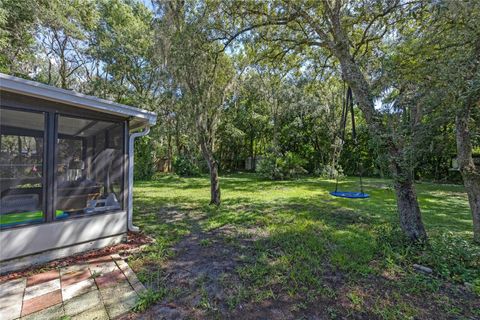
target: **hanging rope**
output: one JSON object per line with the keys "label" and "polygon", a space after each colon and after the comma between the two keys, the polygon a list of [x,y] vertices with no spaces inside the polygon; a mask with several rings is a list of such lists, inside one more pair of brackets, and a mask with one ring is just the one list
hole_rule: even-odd
{"label": "hanging rope", "polygon": [[[353,95],[351,88],[349,86],[346,91],[344,82],[344,90],[345,94],[343,100],[342,112],[341,121],[341,139],[342,149],[345,141],[345,137],[346,125],[348,117],[348,112],[350,108],[352,127],[352,138],[354,145],[354,149],[357,149],[358,145],[356,130],[354,110]],[[355,168],[359,175],[360,189],[360,193],[364,196],[363,181],[363,166],[361,162],[360,155],[358,155],[358,159],[359,160],[355,161],[356,166]],[[338,187],[339,179],[337,173],[335,189],[335,193],[339,192],[338,191]]]}
{"label": "hanging rope", "polygon": [[[340,154],[342,151],[344,142],[346,127],[347,116],[348,110],[348,95],[346,91],[346,86],[344,81],[343,87],[342,102],[342,112],[340,124],[341,143],[340,150]],[[336,178],[335,192],[339,191],[338,190],[338,182],[339,184],[338,172]]]}

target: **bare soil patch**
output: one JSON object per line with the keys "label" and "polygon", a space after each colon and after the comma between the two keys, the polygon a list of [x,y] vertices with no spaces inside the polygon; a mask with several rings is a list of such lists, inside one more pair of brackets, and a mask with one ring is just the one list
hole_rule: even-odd
{"label": "bare soil patch", "polygon": [[480,306],[480,300],[467,290],[455,285],[444,285],[435,293],[403,293],[401,300],[398,296],[399,291],[394,280],[375,275],[357,278],[353,278],[348,274],[332,268],[326,260],[322,276],[322,287],[316,295],[307,297],[301,295],[291,296],[273,288],[276,297],[257,301],[247,300],[241,301],[232,307],[230,303],[233,294],[237,294],[236,290],[244,284],[235,270],[248,262],[241,256],[254,248],[253,243],[258,240],[258,235],[250,229],[237,234],[236,243],[225,241],[235,236],[236,231],[228,226],[207,233],[198,231],[186,236],[173,247],[174,255],[161,266],[167,289],[174,294],[152,306],[145,313],[129,315],[129,319],[278,319],[380,319],[389,318],[396,311],[408,312],[410,306],[415,308],[417,319],[455,319],[454,315],[450,314],[442,306],[442,299],[449,299],[457,308],[464,310],[463,314],[474,319],[474,315],[469,311]]}

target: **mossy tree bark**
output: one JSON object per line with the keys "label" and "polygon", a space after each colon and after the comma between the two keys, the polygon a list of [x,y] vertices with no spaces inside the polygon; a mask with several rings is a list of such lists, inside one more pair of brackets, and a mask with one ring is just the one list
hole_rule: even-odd
{"label": "mossy tree bark", "polygon": [[473,223],[474,239],[475,243],[480,243],[480,170],[476,166],[473,160],[472,153],[471,135],[469,129],[469,123],[472,106],[479,107],[480,109],[480,101],[476,102],[475,103],[472,98],[467,101],[463,107],[458,110],[456,117],[456,130],[457,156],[459,167],[467,193],[471,210]]}
{"label": "mossy tree bark", "polygon": [[[388,134],[380,113],[376,110],[373,97],[370,86],[351,53],[348,39],[341,25],[340,20],[339,11],[332,10],[330,18],[332,25],[332,33],[333,39],[331,40],[325,35],[323,35],[326,45],[339,61],[344,79],[351,88],[355,99],[365,118],[370,132],[381,149],[385,150],[389,155],[389,166],[393,175],[400,225],[405,235],[411,240],[416,242],[427,240],[427,235],[421,217],[421,213],[416,194],[414,184],[414,180],[411,173],[412,171],[408,164],[404,161],[402,156],[405,151],[401,145],[396,144],[393,138]],[[322,37],[322,31],[318,30],[319,36]]]}

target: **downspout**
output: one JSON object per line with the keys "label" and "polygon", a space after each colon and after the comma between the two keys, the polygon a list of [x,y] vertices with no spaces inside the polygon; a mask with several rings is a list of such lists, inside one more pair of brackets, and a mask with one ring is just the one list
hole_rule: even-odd
{"label": "downspout", "polygon": [[134,142],[135,138],[140,137],[146,136],[150,131],[150,127],[146,127],[143,131],[135,133],[130,134],[129,139],[129,148],[128,171],[128,198],[127,221],[127,225],[128,231],[137,232],[139,231],[139,228],[133,225],[133,195],[134,161]]}

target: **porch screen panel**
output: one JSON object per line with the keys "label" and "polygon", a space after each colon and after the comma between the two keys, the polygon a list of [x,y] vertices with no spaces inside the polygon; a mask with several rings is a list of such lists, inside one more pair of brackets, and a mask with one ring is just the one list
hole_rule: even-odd
{"label": "porch screen panel", "polygon": [[44,136],[45,114],[41,112],[30,112],[13,109],[2,108],[0,110],[0,211],[0,227],[3,228],[44,222],[44,211]]}
{"label": "porch screen panel", "polygon": [[65,213],[70,217],[119,211],[123,209],[123,200],[122,196],[124,171],[124,146],[123,123],[119,123],[97,120],[75,118],[59,115],[58,120],[58,135],[56,169],[57,190],[56,195],[56,209]]}

